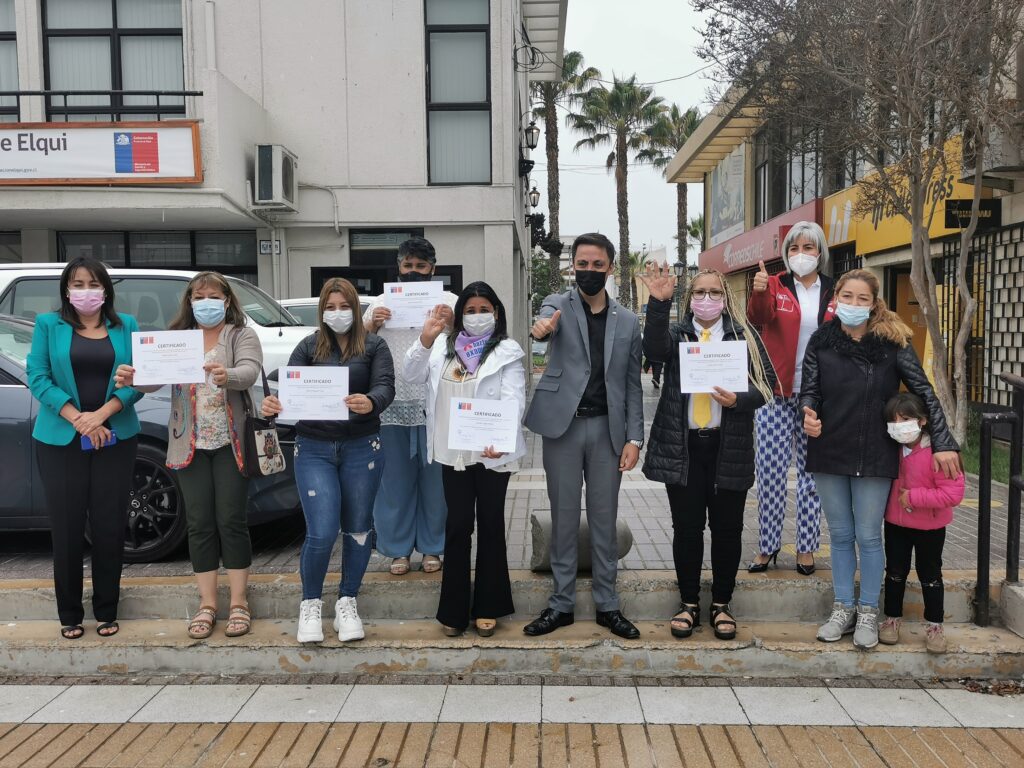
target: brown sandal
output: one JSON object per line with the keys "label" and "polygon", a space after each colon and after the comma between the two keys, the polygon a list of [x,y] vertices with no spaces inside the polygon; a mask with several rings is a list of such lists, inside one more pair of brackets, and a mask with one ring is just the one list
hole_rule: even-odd
{"label": "brown sandal", "polygon": [[410,569],[410,562],[408,557],[393,558],[389,570],[392,576],[402,576],[408,574]]}
{"label": "brown sandal", "polygon": [[189,637],[193,639],[205,639],[209,638],[216,623],[216,608],[208,606],[201,606],[189,623],[187,631]]}
{"label": "brown sandal", "polygon": [[252,618],[250,610],[247,606],[239,605],[233,605],[230,608],[225,635],[228,637],[238,637],[243,636],[249,633],[251,629],[251,622]]}

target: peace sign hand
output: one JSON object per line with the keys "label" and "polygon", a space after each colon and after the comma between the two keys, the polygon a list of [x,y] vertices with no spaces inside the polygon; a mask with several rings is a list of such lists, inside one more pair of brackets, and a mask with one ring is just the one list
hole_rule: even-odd
{"label": "peace sign hand", "polygon": [[668,300],[672,298],[676,287],[676,279],[667,265],[648,263],[645,273],[638,275],[639,280],[647,287],[652,298],[659,300]]}

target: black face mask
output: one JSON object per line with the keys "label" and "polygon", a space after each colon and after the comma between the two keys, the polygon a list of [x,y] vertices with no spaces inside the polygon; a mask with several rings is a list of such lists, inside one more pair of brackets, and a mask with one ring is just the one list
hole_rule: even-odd
{"label": "black face mask", "polygon": [[603,271],[587,270],[581,270],[577,269],[575,272],[576,283],[581,292],[589,296],[596,296],[604,289],[607,281],[608,273]]}
{"label": "black face mask", "polygon": [[411,271],[403,274],[401,272],[398,276],[398,280],[401,282],[420,282],[431,281],[434,275],[419,273],[421,272]]}

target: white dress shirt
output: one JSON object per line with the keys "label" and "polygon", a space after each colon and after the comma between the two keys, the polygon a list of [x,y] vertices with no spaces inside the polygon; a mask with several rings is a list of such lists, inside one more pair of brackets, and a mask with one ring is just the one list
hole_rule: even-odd
{"label": "white dress shirt", "polygon": [[[711,403],[711,420],[704,429],[720,428],[722,416],[722,406],[712,398]],[[724,325],[721,315],[710,329],[710,342],[721,342],[724,338]],[[700,429],[694,419],[694,394],[690,394],[688,401],[688,423],[689,429]],[[700,342],[704,329],[696,319],[693,324]]]}
{"label": "white dress shirt", "polygon": [[820,275],[809,288],[804,286],[800,280],[794,276],[796,296],[800,307],[801,316],[795,362],[795,370],[793,384],[793,393],[799,393],[802,382],[802,365],[809,339],[818,328],[818,316],[820,304],[821,286]]}

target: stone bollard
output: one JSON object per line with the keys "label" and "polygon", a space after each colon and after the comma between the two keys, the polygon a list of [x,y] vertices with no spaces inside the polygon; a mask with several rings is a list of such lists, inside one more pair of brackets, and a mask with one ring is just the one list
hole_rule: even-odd
{"label": "stone bollard", "polygon": [[[550,572],[550,546],[552,527],[550,511],[532,513],[530,518],[532,545],[530,569],[534,572]],[[591,548],[589,528],[584,514],[580,523],[578,550],[578,571],[591,571]],[[617,558],[622,559],[632,548],[634,541],[633,535],[627,523],[619,517],[616,523],[616,536]]]}

